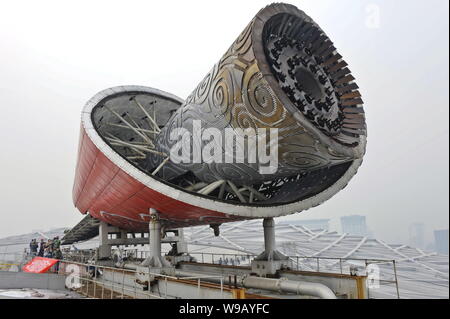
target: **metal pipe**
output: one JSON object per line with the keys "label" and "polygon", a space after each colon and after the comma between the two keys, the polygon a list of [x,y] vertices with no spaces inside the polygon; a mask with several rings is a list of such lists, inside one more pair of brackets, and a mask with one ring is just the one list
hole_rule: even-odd
{"label": "metal pipe", "polygon": [[126,269],[133,270],[133,271],[137,271],[138,267],[138,265],[136,264],[128,263],[124,263],[122,267]]}
{"label": "metal pipe", "polygon": [[332,290],[323,284],[300,281],[294,281],[288,280],[284,278],[278,279],[263,278],[259,277],[249,276],[242,279],[242,285],[247,288],[261,289],[280,292],[288,292],[305,295],[318,297],[324,299],[336,299],[336,297]]}
{"label": "metal pipe", "polygon": [[206,186],[199,191],[197,192],[204,195],[208,195],[219,187],[227,181],[223,180],[220,180],[215,182],[214,182]]}
{"label": "metal pipe", "polygon": [[[324,285],[319,283],[306,282],[302,281],[293,281],[285,278],[277,279],[272,279],[253,276],[242,276],[244,277],[237,276],[236,281],[239,285],[245,288],[261,289],[270,291],[294,293],[300,295],[314,296],[323,299],[337,299],[336,296],[331,289]],[[191,277],[200,276],[201,274],[197,273],[181,271],[176,270],[176,275],[182,277]],[[204,278],[205,281],[220,283],[221,278]]]}
{"label": "metal pipe", "polygon": [[279,292],[285,292],[294,293],[298,295],[302,295],[313,296],[318,297],[322,299],[336,299],[336,296],[331,289],[324,285],[319,283],[306,282],[302,281],[297,281],[287,280],[286,278],[276,279],[264,278],[258,277],[251,276],[245,277],[242,281],[242,285],[247,288],[262,289]]}
{"label": "metal pipe", "polygon": [[[337,299],[336,296],[330,288],[320,283],[316,283],[301,281],[293,281],[285,278],[275,279],[265,278],[253,276],[235,276],[234,280],[235,286],[239,285],[245,288],[259,289],[283,293],[294,293],[298,295],[304,295],[318,297],[322,299]],[[206,274],[176,270],[176,277],[198,277],[203,276]],[[222,283],[223,278],[215,277],[205,277],[204,280],[209,282]],[[133,270],[137,270],[138,265],[127,263],[122,266],[124,268]],[[228,283],[231,285],[231,275]]]}

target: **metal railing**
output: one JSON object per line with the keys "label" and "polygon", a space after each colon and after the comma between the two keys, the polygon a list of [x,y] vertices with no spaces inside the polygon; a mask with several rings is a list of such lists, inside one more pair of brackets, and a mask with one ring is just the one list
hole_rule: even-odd
{"label": "metal railing", "polygon": [[[400,298],[399,288],[396,264],[395,260],[371,259],[346,258],[330,257],[305,256],[288,256],[294,265],[293,270],[302,271],[334,273],[348,275],[366,275],[370,265],[375,265],[380,266],[380,275],[377,281],[380,285],[393,285],[396,297]],[[203,252],[190,252],[189,255],[195,258],[196,262],[235,266],[250,266],[252,260],[258,255],[254,254],[207,253]],[[64,259],[75,260],[73,261],[62,261],[61,264],[69,263],[94,267],[97,269],[110,269],[119,270],[117,268],[101,266],[85,263],[94,256],[94,250],[81,250],[64,254]],[[26,256],[26,253],[0,253],[0,271],[9,270],[11,266],[20,266]],[[140,260],[147,258],[148,252],[135,249],[124,251],[132,259]],[[90,282],[95,282],[85,276],[79,278],[83,283]],[[158,274],[159,277],[165,278],[180,279],[177,277],[166,276]],[[369,298],[372,288],[368,287],[367,293]],[[223,285],[223,276],[220,284]],[[122,270],[130,272],[133,270]],[[108,286],[107,281],[104,285]],[[140,293],[142,296],[146,293]],[[149,296],[155,297],[148,293]],[[206,277],[201,278],[206,279]]]}
{"label": "metal railing", "polygon": [[[381,266],[379,277],[376,279],[379,285],[390,285],[394,287],[396,297],[400,299],[400,294],[395,260],[385,259],[340,258],[336,257],[302,256],[288,256],[294,266],[293,270],[302,271],[319,272],[323,272],[347,275],[369,275],[369,279],[374,277],[366,272],[371,268],[370,265],[374,265]],[[233,266],[250,266],[252,261],[258,255],[254,254],[208,253],[200,252],[190,252],[189,255],[195,258],[196,262]],[[146,251],[131,250],[130,254],[139,259],[146,259],[148,252]],[[374,289],[369,285],[366,293],[370,299],[370,291]]]}
{"label": "metal railing", "polygon": [[[206,282],[206,279],[210,279],[214,278],[220,281],[220,293],[223,299],[224,285],[224,276],[202,276],[180,277],[167,275],[156,273],[147,273],[149,287],[151,281],[156,280],[163,281],[164,292],[160,293],[158,285],[158,294],[143,290],[136,281],[138,271],[116,268],[112,267],[95,265],[63,260],[59,262],[58,267],[52,271],[67,277],[66,284],[80,294],[90,298],[101,299],[116,299],[139,298],[145,297],[150,298],[164,299],[178,297],[172,294],[168,289],[168,282],[171,280],[189,280],[195,282],[198,288],[198,297],[200,297],[202,282]],[[109,272],[113,279],[108,279],[105,275]],[[132,284],[126,282],[127,277]]]}
{"label": "metal railing", "polygon": [[[294,266],[293,270],[300,271],[320,272],[335,273],[345,275],[368,275],[372,280],[374,276],[380,275],[376,280],[381,285],[393,285],[395,289],[395,293],[398,299],[400,296],[396,264],[395,260],[349,258],[329,257],[307,256],[288,256]],[[250,266],[252,260],[258,255],[252,254],[206,253],[199,252],[192,252],[188,254],[196,258],[196,262],[235,266]],[[381,268],[379,274],[367,274],[370,265],[382,266],[390,274],[382,276]],[[370,299],[370,290],[375,288],[368,287],[368,296]]]}
{"label": "metal railing", "polygon": [[72,251],[68,250],[63,250],[62,252],[65,260],[69,260],[81,263],[89,263],[89,261],[94,260],[96,254],[95,249],[85,249],[81,250],[76,250]]}

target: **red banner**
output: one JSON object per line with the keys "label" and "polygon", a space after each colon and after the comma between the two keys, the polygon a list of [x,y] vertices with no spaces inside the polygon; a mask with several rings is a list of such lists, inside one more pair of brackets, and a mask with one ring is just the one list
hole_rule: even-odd
{"label": "red banner", "polygon": [[58,262],[58,260],[57,259],[53,259],[40,257],[35,257],[22,268],[23,272],[36,273],[43,273],[47,272],[50,268]]}

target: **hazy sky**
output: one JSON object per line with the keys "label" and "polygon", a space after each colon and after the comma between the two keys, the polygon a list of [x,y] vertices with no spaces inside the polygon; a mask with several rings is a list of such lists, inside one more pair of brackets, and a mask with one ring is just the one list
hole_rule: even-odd
{"label": "hazy sky", "polygon": [[[73,206],[71,195],[76,161],[81,110],[86,101],[100,90],[117,85],[135,84],[158,88],[185,98],[218,60],[259,9],[271,2],[265,1],[72,1],[0,1],[0,97],[1,101],[0,214],[0,237],[40,229],[75,225],[82,217]],[[430,238],[432,229],[449,227],[449,188],[449,73],[449,21],[447,0],[410,1],[305,0],[289,1],[311,16],[325,31],[349,64],[364,97],[369,133],[367,154],[363,166],[347,188],[322,206],[297,215],[294,218],[335,218],[350,214],[364,214],[375,235],[395,242],[407,238],[409,223],[424,222]]]}

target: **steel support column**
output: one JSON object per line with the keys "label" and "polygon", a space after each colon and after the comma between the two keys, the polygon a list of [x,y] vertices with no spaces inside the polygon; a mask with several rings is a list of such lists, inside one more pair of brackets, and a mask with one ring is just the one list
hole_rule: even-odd
{"label": "steel support column", "polygon": [[161,256],[161,225],[159,215],[155,209],[151,208],[150,211],[149,234],[149,238],[150,242],[149,243],[150,247],[149,256],[145,259],[141,265],[142,266],[153,268],[158,268],[171,267],[171,265],[165,258]]}
{"label": "steel support column", "polygon": [[260,276],[275,275],[281,269],[285,269],[292,268],[292,263],[288,257],[276,250],[275,233],[275,223],[273,218],[267,218],[263,220],[264,234],[264,241],[265,251],[262,253],[252,261],[252,272]]}

